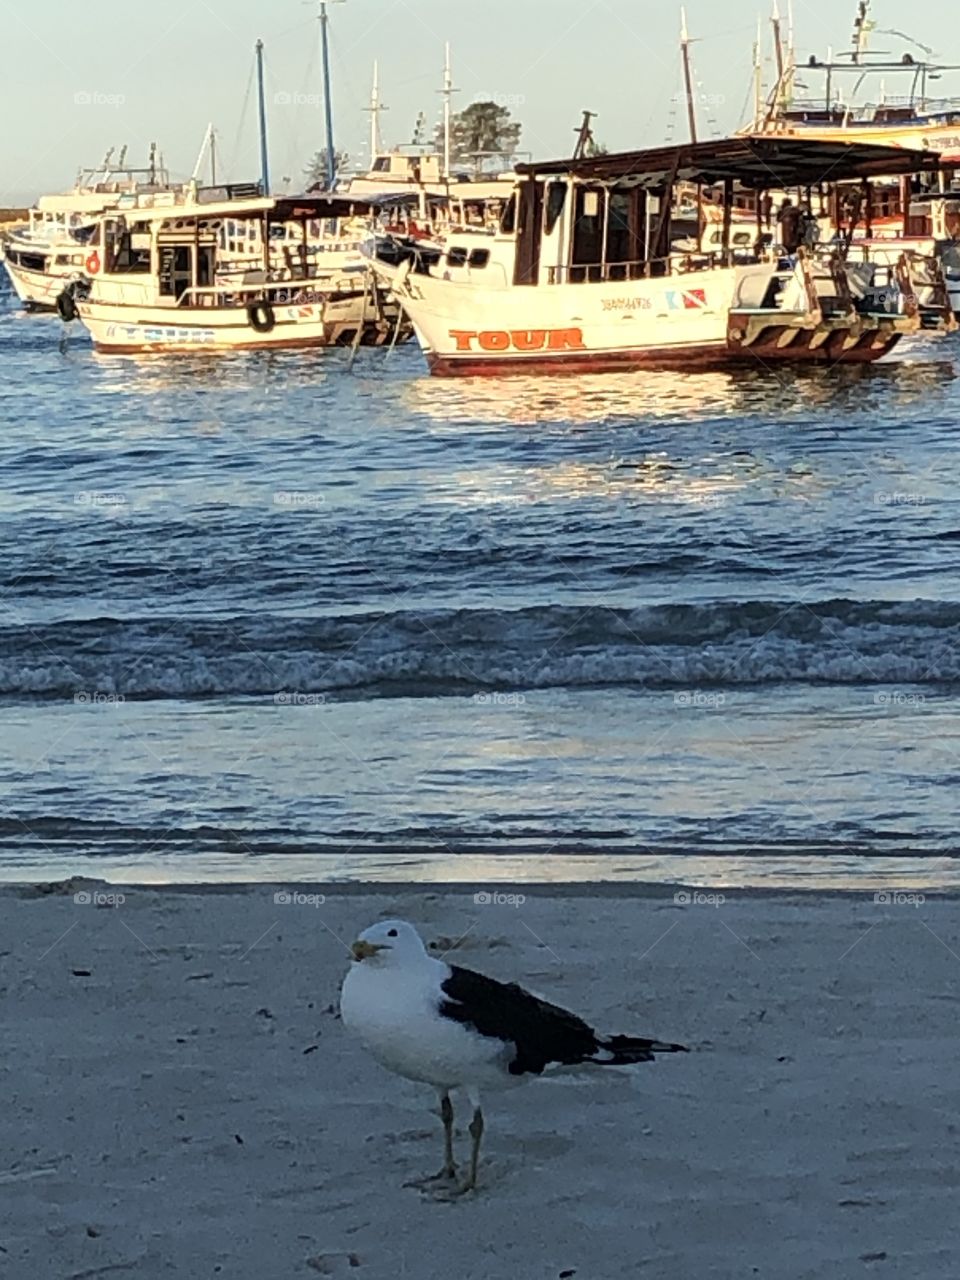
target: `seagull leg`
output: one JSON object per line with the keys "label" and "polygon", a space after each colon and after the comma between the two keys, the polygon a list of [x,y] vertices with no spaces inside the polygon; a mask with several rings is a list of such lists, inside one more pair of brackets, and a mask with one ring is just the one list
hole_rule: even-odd
{"label": "seagull leg", "polygon": [[404,1185],[422,1188],[428,1188],[436,1184],[456,1182],[457,1169],[454,1157],[454,1112],[449,1092],[445,1090],[440,1092],[440,1112],[444,1127],[444,1166],[436,1175],[409,1182]]}
{"label": "seagull leg", "polygon": [[444,1092],[441,1098],[441,1115],[444,1126],[444,1165],[440,1175],[445,1179],[456,1180],[457,1171],[454,1156],[454,1112],[449,1093]]}
{"label": "seagull leg", "polygon": [[472,1119],[468,1128],[472,1141],[470,1171],[467,1180],[460,1190],[466,1192],[474,1189],[476,1185],[480,1146],[484,1128],[484,1120],[481,1108],[478,1104],[474,1110]]}

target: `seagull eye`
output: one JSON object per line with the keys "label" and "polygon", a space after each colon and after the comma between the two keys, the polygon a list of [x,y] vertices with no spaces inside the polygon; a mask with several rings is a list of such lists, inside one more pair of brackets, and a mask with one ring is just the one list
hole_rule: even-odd
{"label": "seagull eye", "polygon": [[388,937],[397,937],[398,933],[396,929],[390,929],[387,934]]}

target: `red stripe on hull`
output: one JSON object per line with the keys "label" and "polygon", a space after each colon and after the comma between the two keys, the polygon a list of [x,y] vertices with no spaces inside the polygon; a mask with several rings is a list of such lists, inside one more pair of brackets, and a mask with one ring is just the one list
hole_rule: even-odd
{"label": "red stripe on hull", "polygon": [[876,330],[864,335],[855,346],[843,349],[845,334],[841,331],[831,334],[827,341],[817,348],[809,348],[812,333],[803,332],[786,348],[775,345],[784,330],[778,328],[763,342],[741,350],[718,344],[671,349],[612,352],[566,352],[551,356],[513,357],[442,356],[432,351],[426,355],[431,374],[440,377],[622,372],[636,370],[695,370],[728,369],[749,363],[764,365],[771,363],[866,363],[875,361],[893,349],[901,334],[884,335],[881,345],[875,346]]}

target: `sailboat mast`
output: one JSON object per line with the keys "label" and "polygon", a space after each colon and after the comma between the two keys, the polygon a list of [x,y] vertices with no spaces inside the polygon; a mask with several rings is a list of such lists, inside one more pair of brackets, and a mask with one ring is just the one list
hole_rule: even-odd
{"label": "sailboat mast", "polygon": [[263,54],[263,41],[258,39],[255,46],[256,56],[258,91],[258,106],[262,193],[266,195],[270,195],[265,97]]}
{"label": "sailboat mast", "polygon": [[336,157],[334,147],[331,86],[329,63],[328,17],[326,0],[320,0],[320,16],[321,45],[324,89],[325,124],[326,138],[326,185],[328,190],[332,190],[336,180]]}
{"label": "sailboat mast", "polygon": [[451,95],[459,90],[453,88],[450,52],[450,45],[448,41],[445,45],[445,56],[443,86],[441,92],[444,100],[443,109],[443,180],[449,181],[451,170]]}
{"label": "sailboat mast", "polygon": [[370,168],[372,169],[381,147],[379,123],[379,116],[382,109],[379,96],[378,62],[376,59],[373,64],[373,78],[369,111],[371,116],[370,151]]}
{"label": "sailboat mast", "polygon": [[762,37],[761,20],[758,15],[757,24],[757,32],[753,51],[754,73],[754,128],[759,129],[763,123],[763,79],[762,56]]}
{"label": "sailboat mast", "polygon": [[689,37],[687,27],[685,9],[681,6],[681,47],[690,139],[692,145],[697,143],[697,130],[691,66],[689,52]]}

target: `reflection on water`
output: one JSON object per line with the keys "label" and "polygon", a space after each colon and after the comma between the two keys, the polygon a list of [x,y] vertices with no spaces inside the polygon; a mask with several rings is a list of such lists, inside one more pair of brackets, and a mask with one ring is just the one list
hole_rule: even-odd
{"label": "reflection on water", "polygon": [[574,424],[632,422],[640,418],[679,419],[765,413],[774,410],[784,415],[818,406],[829,407],[833,419],[846,403],[860,408],[901,394],[911,402],[918,395],[941,388],[955,376],[952,355],[960,353],[960,344],[944,339],[939,345],[924,343],[911,352],[911,359],[870,365],[825,368],[800,366],[769,370],[748,366],[732,371],[642,371],[626,373],[533,377],[440,379],[422,375],[405,386],[401,400],[410,411],[444,423]]}

